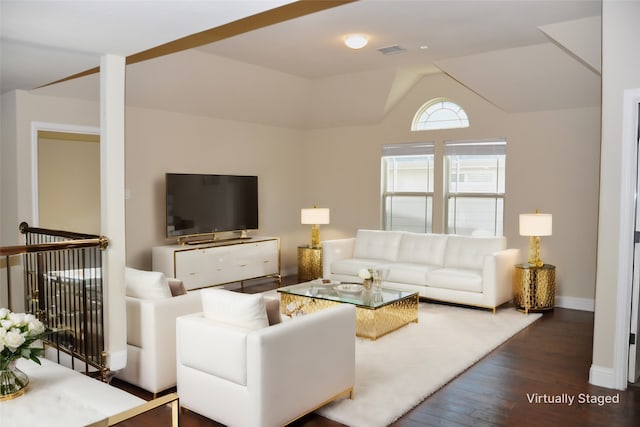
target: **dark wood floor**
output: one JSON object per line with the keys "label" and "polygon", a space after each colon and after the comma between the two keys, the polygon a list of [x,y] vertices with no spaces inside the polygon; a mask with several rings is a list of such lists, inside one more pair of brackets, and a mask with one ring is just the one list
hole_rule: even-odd
{"label": "dark wood floor", "polygon": [[[432,426],[563,426],[640,426],[640,388],[630,387],[625,392],[592,386],[588,382],[592,350],[593,313],[558,308],[544,314],[542,318],[509,340],[395,422],[392,426],[403,427]],[[162,408],[122,426],[152,427],[170,426],[168,409]],[[186,410],[180,417],[180,427],[208,427],[221,425]],[[294,422],[291,427],[330,427],[343,425],[313,414]],[[114,379],[114,384],[146,399],[151,398],[151,394]],[[245,286],[244,292],[260,292],[274,288],[273,284]],[[573,397],[574,403],[545,403],[545,397],[551,399]],[[618,400],[618,403],[604,403],[605,399]],[[586,402],[593,398],[593,403]]]}

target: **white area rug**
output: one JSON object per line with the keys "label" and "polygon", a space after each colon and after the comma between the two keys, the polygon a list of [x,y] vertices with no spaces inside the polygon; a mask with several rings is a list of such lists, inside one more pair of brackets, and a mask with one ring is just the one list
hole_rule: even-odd
{"label": "white area rug", "polygon": [[516,333],[539,318],[540,314],[525,315],[512,308],[502,308],[494,315],[491,311],[425,303],[420,303],[418,324],[412,323],[375,341],[356,338],[356,374],[355,395],[353,400],[345,399],[330,404],[316,411],[323,416],[352,427],[366,427],[387,426],[414,407],[427,397]]}

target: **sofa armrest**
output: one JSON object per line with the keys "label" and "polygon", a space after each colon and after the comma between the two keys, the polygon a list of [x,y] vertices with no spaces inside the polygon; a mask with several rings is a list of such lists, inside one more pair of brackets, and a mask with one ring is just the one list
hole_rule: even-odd
{"label": "sofa armrest", "polygon": [[322,256],[323,278],[327,279],[331,279],[331,264],[336,260],[348,258],[353,258],[356,237],[332,240],[326,240],[322,242]]}
{"label": "sofa armrest", "polygon": [[482,281],[483,279],[483,293],[485,296],[485,302],[492,307],[496,307],[512,299],[513,293],[513,281],[514,267],[518,260],[519,254],[519,249],[505,249],[484,257],[483,264]]}
{"label": "sofa armrest", "polygon": [[277,415],[280,419],[271,419],[269,425],[281,425],[290,421],[284,414],[299,414],[314,409],[320,402],[325,402],[340,393],[352,388],[355,382],[355,306],[348,304],[340,304],[320,311],[286,321],[281,324],[252,332],[248,337],[247,346],[247,386],[251,389],[250,396],[257,399],[255,407],[261,408],[262,413],[258,419],[267,420]]}

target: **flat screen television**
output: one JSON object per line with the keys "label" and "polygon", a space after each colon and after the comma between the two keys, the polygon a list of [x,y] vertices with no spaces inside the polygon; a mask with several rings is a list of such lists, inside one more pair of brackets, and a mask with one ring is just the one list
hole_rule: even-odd
{"label": "flat screen television", "polygon": [[166,237],[174,237],[216,233],[220,232],[254,230],[258,228],[258,176],[219,175],[201,174],[166,173]]}

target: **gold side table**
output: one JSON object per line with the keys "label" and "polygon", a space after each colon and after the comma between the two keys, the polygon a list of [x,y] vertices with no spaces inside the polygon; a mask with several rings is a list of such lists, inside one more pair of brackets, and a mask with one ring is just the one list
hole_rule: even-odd
{"label": "gold side table", "polygon": [[526,313],[533,311],[545,311],[554,309],[555,295],[555,265],[545,264],[540,267],[534,267],[527,264],[519,264],[515,266],[515,271],[513,285],[514,303],[517,309]]}
{"label": "gold side table", "polygon": [[322,278],[322,247],[317,248],[306,245],[304,246],[299,246],[297,255],[298,265],[298,282],[304,282],[320,278]]}

